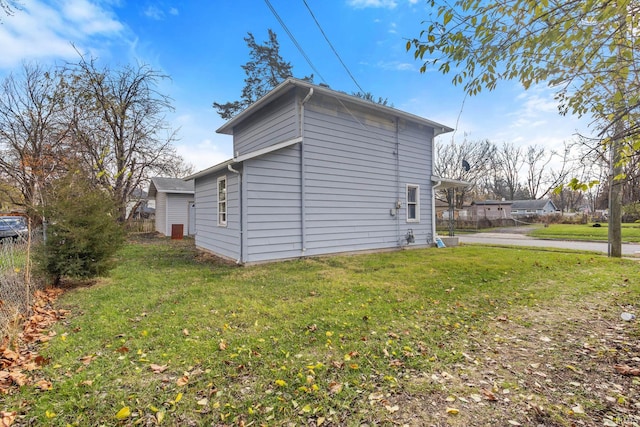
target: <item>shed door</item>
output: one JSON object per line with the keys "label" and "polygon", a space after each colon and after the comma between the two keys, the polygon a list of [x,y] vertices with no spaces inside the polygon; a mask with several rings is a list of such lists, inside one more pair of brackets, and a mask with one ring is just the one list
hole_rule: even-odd
{"label": "shed door", "polygon": [[188,235],[195,235],[196,231],[195,226],[196,219],[195,212],[195,202],[189,202],[189,207],[188,211],[189,216],[188,225]]}

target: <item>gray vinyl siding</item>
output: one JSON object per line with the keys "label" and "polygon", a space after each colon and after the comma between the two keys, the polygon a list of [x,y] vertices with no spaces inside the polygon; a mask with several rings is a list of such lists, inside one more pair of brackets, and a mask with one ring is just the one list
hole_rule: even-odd
{"label": "gray vinyl siding", "polygon": [[168,193],[166,198],[167,204],[166,209],[167,235],[171,235],[172,225],[177,224],[183,224],[183,235],[188,235],[188,224],[189,220],[188,215],[189,210],[188,205],[189,201],[194,201],[194,196],[189,194],[174,194]]}
{"label": "gray vinyl siding", "polygon": [[[240,222],[238,193],[239,181],[237,174],[225,170],[216,174],[210,174],[195,180],[196,228],[195,243],[197,247],[207,250],[231,259],[238,259],[240,255]],[[217,185],[217,177],[226,175],[227,183],[227,226],[218,226]]]}
{"label": "gray vinyl siding", "polygon": [[299,129],[298,110],[296,100],[292,93],[279,99],[262,110],[260,115],[255,115],[234,129],[234,155],[239,156],[253,152],[266,147],[295,138],[299,136]]}
{"label": "gray vinyl siding", "polygon": [[244,257],[247,262],[252,262],[297,257],[301,256],[301,198],[300,175],[300,144],[296,145],[244,162],[245,201],[246,231],[246,253]]}
{"label": "gray vinyl siding", "polygon": [[[400,151],[400,180],[402,187],[403,208],[400,213],[401,221],[400,233],[403,237],[410,228],[415,236],[415,244],[423,244],[432,243],[434,239],[432,225],[432,184],[431,180],[432,160],[432,153],[433,129],[417,124],[400,121],[399,127]],[[406,184],[420,185],[419,201],[420,205],[420,219],[418,223],[406,221],[407,213]]]}
{"label": "gray vinyl siding", "polygon": [[166,193],[156,193],[155,199],[156,204],[155,227],[156,231],[164,235],[169,235],[167,228],[166,211],[167,201],[167,197]]}
{"label": "gray vinyl siding", "polygon": [[[398,247],[398,217],[391,216],[390,211],[401,196],[396,168],[395,147],[395,125],[389,117],[376,117],[353,109],[350,114],[338,108],[331,109],[322,98],[319,106],[310,101],[305,110],[304,144],[306,175],[306,255],[340,252]],[[354,119],[351,114],[357,115],[359,122]]]}

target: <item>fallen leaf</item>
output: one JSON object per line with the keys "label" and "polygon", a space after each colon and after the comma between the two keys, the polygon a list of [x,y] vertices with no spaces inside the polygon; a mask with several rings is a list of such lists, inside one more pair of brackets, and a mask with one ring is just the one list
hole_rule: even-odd
{"label": "fallen leaf", "polygon": [[497,399],[494,393],[490,390],[485,389],[481,389],[481,392],[487,400],[492,401],[497,401]]}
{"label": "fallen leaf", "polygon": [[93,382],[93,380],[85,380],[80,383],[80,385],[88,386],[92,386]]}
{"label": "fallen leaf", "polygon": [[342,391],[343,385],[340,383],[335,382],[331,382],[329,385],[329,390],[330,394],[338,394]]}
{"label": "fallen leaf", "polygon": [[450,415],[455,415],[459,414],[459,410],[457,408],[453,408],[449,407],[447,408],[446,409],[446,413]]}
{"label": "fallen leaf", "polygon": [[186,328],[185,329],[184,328],[182,332],[185,336],[189,336],[190,334],[188,329]]}
{"label": "fallen leaf", "polygon": [[286,381],[279,379],[275,381],[275,384],[280,387],[285,387],[287,385]]}
{"label": "fallen leaf", "polygon": [[125,406],[116,413],[115,417],[119,420],[124,420],[130,417],[131,413],[131,411],[129,407],[127,406]]}
{"label": "fallen leaf", "polygon": [[162,365],[152,364],[151,363],[150,368],[154,373],[161,373],[165,371],[168,367],[168,365]]}
{"label": "fallen leaf", "polygon": [[196,403],[201,406],[206,406],[208,404],[208,400],[207,398],[203,398],[199,400]]}
{"label": "fallen leaf", "polygon": [[584,414],[585,412],[583,407],[579,404],[578,404],[570,409],[576,414]]}
{"label": "fallen leaf", "polygon": [[176,382],[177,386],[185,386],[189,381],[189,377],[187,376],[181,376]]}
{"label": "fallen leaf", "polygon": [[615,365],[614,368],[617,372],[623,375],[636,376],[640,376],[640,368],[633,368],[627,365]]}
{"label": "fallen leaf", "polygon": [[122,346],[115,351],[122,354],[124,354],[130,351],[126,346]]}
{"label": "fallen leaf", "polygon": [[385,408],[388,412],[393,413],[397,412],[399,410],[399,406],[398,405],[388,406],[390,405],[385,405]]}
{"label": "fallen leaf", "polygon": [[515,426],[520,426],[522,425],[518,422],[514,420],[508,420],[508,424]]}
{"label": "fallen leaf", "polygon": [[478,394],[471,394],[469,397],[475,402],[477,403],[482,401],[482,397]]}
{"label": "fallen leaf", "polygon": [[89,365],[96,357],[96,355],[88,355],[83,357],[79,360],[85,365]]}
{"label": "fallen leaf", "polygon": [[221,340],[219,344],[219,349],[222,351],[226,350],[227,346],[226,342],[223,340]]}
{"label": "fallen leaf", "polygon": [[0,427],[8,427],[12,425],[17,415],[16,411],[7,412],[9,411],[0,411]]}
{"label": "fallen leaf", "polygon": [[48,381],[43,379],[35,383],[36,387],[43,391],[50,390],[52,389],[52,385],[51,382]]}

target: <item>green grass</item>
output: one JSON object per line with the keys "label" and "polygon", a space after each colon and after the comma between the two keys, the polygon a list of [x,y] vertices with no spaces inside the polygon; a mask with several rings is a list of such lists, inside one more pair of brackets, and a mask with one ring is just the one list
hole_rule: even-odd
{"label": "green grass", "polygon": [[[306,425],[311,420],[343,425],[388,421],[393,415],[381,405],[371,405],[370,397],[416,391],[415,375],[450,370],[464,358],[461,351],[470,331],[481,332],[496,314],[557,300],[574,301],[603,292],[620,283],[640,277],[639,264],[592,255],[469,246],[442,250],[430,249],[345,257],[308,259],[242,268],[198,261],[189,246],[161,240],[149,243],[131,243],[119,254],[119,266],[109,278],[95,285],[68,291],[58,303],[74,315],[56,327],[57,335],[40,350],[50,363],[34,375],[51,381],[54,389],[44,392],[27,385],[19,393],[3,397],[2,409],[23,412],[34,425],[114,425],[118,411],[127,406],[132,414],[119,423],[152,425],[159,419],[166,425],[250,425]],[[167,365],[163,373],[153,373],[150,364]],[[437,386],[425,383],[420,391],[424,393]],[[633,296],[637,301],[640,291],[634,286]]]}
{"label": "green grass", "polygon": [[[552,224],[547,227],[537,228],[528,234],[534,237],[549,239],[576,240],[607,241],[608,229],[607,224],[601,224],[601,227],[593,227],[593,224]],[[622,224],[622,238],[624,242],[640,243],[640,224]]]}

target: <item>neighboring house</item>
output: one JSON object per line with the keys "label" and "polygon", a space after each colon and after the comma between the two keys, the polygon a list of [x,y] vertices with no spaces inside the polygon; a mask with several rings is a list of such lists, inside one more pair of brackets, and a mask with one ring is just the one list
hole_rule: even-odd
{"label": "neighboring house", "polygon": [[164,235],[168,236],[172,235],[172,229],[182,226],[182,235],[191,235],[195,233],[195,223],[194,184],[193,180],[186,181],[182,179],[172,178],[156,177],[151,179],[151,182],[148,193],[150,198],[155,198],[155,227],[156,231]]}
{"label": "neighboring house", "polygon": [[453,130],[427,119],[296,79],[288,79],[220,128],[217,133],[233,135],[234,158],[187,177],[195,181],[196,221],[195,243],[197,247],[244,264],[333,253],[397,248],[409,245],[424,246],[432,244],[435,234],[433,187],[452,184],[432,177],[434,136]]}
{"label": "neighboring house", "polygon": [[512,201],[507,201],[488,200],[484,201],[473,201],[470,206],[466,208],[468,214],[466,215],[467,219],[474,221],[487,219],[485,220],[510,219],[511,217],[511,209]]}
{"label": "neighboring house", "polygon": [[525,216],[540,216],[558,213],[559,211],[553,202],[548,199],[542,199],[538,200],[516,200],[512,201],[511,210],[512,217]]}
{"label": "neighboring house", "polygon": [[141,189],[135,189],[130,196],[126,206],[126,217],[134,219],[149,219],[154,217],[155,213],[155,201],[150,201],[148,198],[148,193]]}

